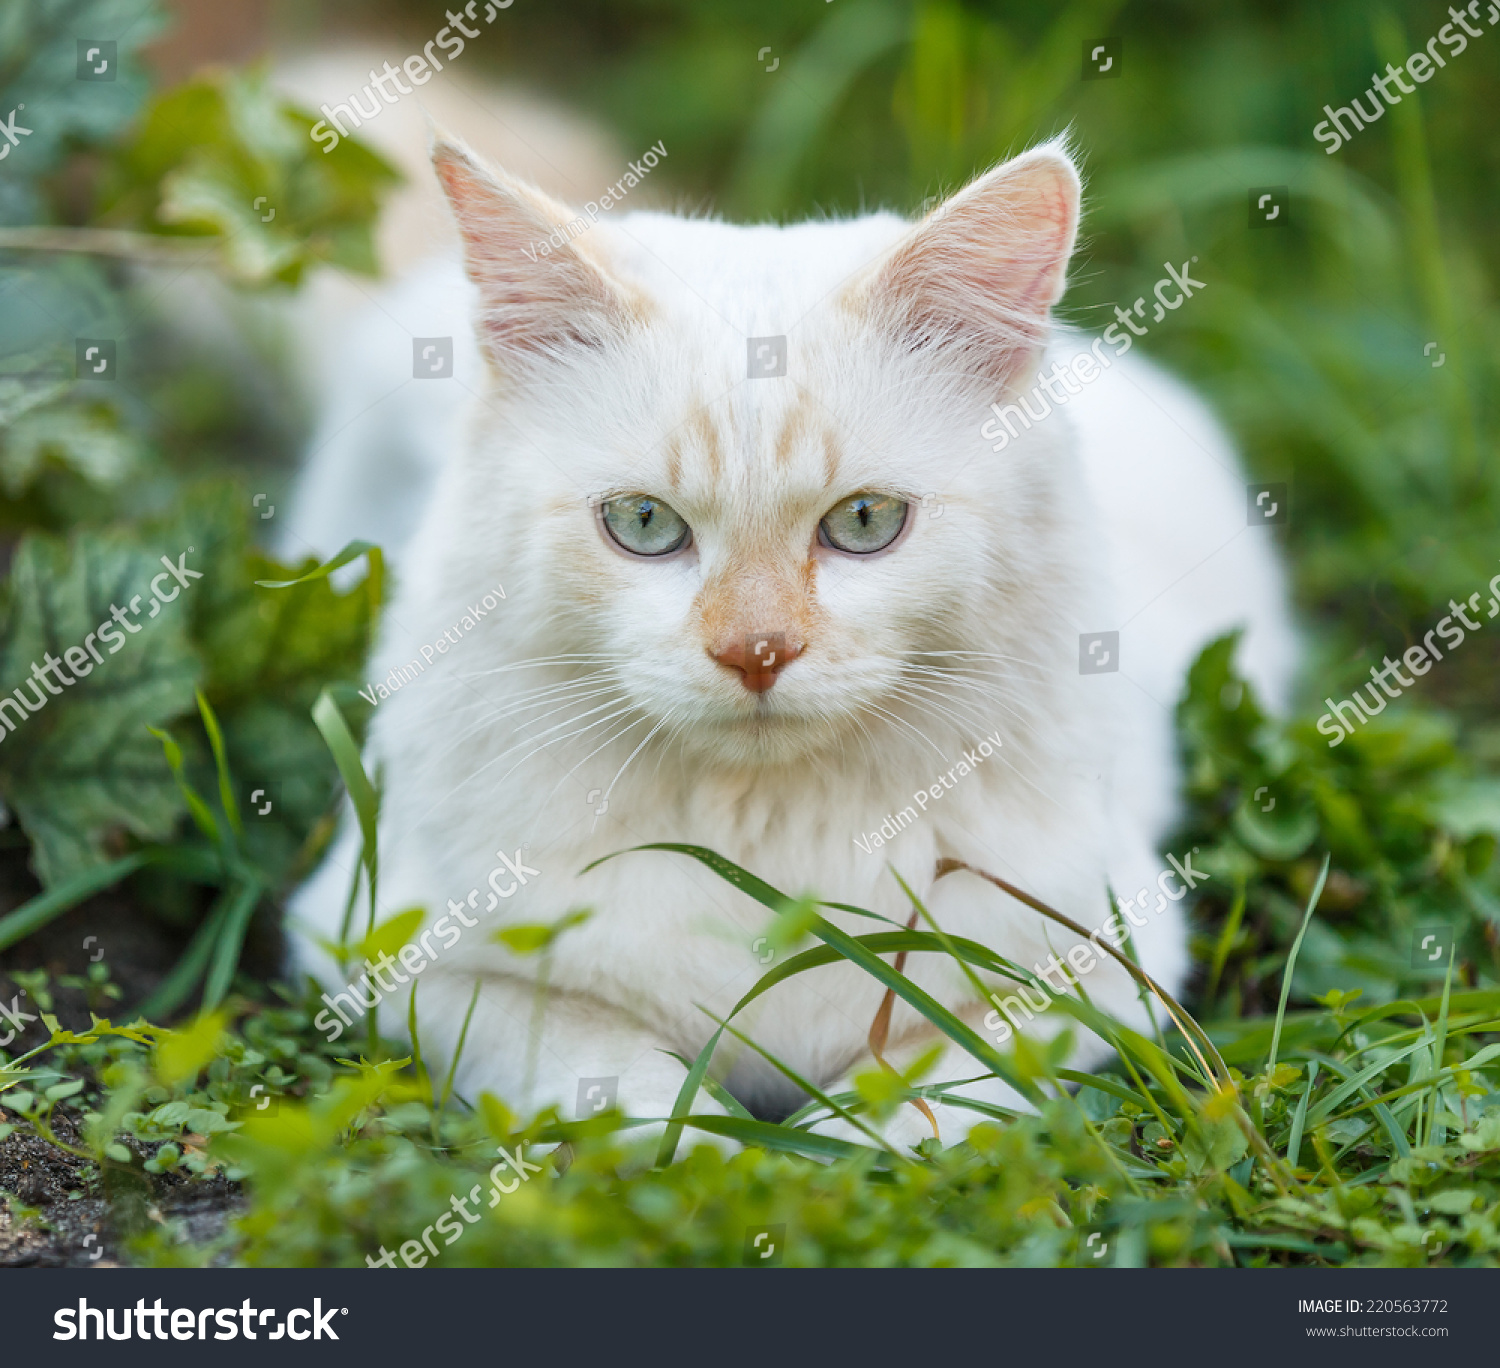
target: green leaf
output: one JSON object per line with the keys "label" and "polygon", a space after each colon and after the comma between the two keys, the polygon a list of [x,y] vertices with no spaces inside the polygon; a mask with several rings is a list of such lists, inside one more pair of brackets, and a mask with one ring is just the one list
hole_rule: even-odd
{"label": "green leaf", "polygon": [[155,97],[130,141],[117,152],[108,169],[105,209],[113,221],[133,221],[140,229],[213,238],[223,267],[245,284],[297,283],[309,265],[325,260],[348,269],[372,274],[376,266],[371,232],[382,195],[400,178],[388,163],[354,139],[344,139],[331,155],[309,137],[314,119],[280,98],[262,69],[213,72]]}
{"label": "green leaf", "polygon": [[19,498],[51,465],[70,470],[92,483],[107,488],[115,487],[136,473],[142,458],[140,443],[101,407],[56,406],[27,413],[0,436],[0,485],[11,499]]}
{"label": "green leaf", "polygon": [[381,923],[354,948],[355,961],[366,959],[378,963],[383,955],[395,956],[402,946],[406,945],[421,926],[426,916],[426,908],[414,907],[397,913]]}
{"label": "green leaf", "polygon": [[164,1085],[172,1087],[195,1078],[216,1056],[227,1025],[227,1017],[223,1012],[205,1011],[184,1029],[164,1033],[157,1043],[154,1058],[155,1072]]}
{"label": "green leaf", "polygon": [[551,924],[532,923],[520,924],[501,928],[491,934],[490,940],[503,944],[517,955],[527,956],[550,949],[560,935],[570,929],[586,922],[592,914],[589,909],[574,909]]}
{"label": "green leaf", "polygon": [[281,581],[256,580],[257,587],[272,589],[285,589],[325,579],[334,572],[365,554],[369,557],[372,577],[378,578],[380,574],[381,550],[376,544],[354,539],[332,558],[295,578]]}
{"label": "green leaf", "polygon": [[[186,597],[190,601],[196,582],[182,589],[163,569],[162,554],[171,549],[174,561],[187,547],[148,549],[118,533],[84,533],[69,543],[34,535],[21,541],[0,611],[0,686],[17,687],[50,652],[56,659],[72,649],[73,682],[52,696],[35,679],[23,695],[45,703],[29,717],[13,697],[0,715],[12,729],[0,737],[0,788],[31,838],[37,876],[49,887],[107,862],[107,841],[122,829],[145,841],[169,838],[183,807],[170,770],[146,728],[161,727],[190,708],[199,667],[187,641]],[[163,591],[178,589],[175,602],[153,597],[153,578]],[[119,610],[129,627],[112,622],[112,608]]]}
{"label": "green leaf", "polygon": [[1188,1171],[1196,1176],[1205,1172],[1224,1172],[1247,1153],[1249,1145],[1247,1138],[1232,1116],[1210,1118],[1200,1114],[1196,1125],[1185,1128],[1180,1140],[1180,1150],[1188,1165]]}
{"label": "green leaf", "polygon": [[551,929],[548,925],[527,923],[501,928],[491,934],[490,939],[505,946],[517,955],[528,956],[543,950],[552,941]]}

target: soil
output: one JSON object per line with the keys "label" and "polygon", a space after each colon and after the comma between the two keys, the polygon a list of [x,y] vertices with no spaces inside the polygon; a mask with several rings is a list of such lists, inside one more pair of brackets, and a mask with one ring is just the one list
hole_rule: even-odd
{"label": "soil", "polygon": [[[169,1222],[195,1245],[220,1238],[243,1202],[238,1186],[218,1175],[200,1178],[177,1172],[156,1176],[140,1173],[102,1175],[94,1164],[46,1141],[22,1121],[0,1144],[0,1266],[113,1266],[130,1262],[124,1248],[129,1236],[152,1222]],[[85,975],[90,963],[102,957],[123,994],[120,1000],[94,1000],[94,1013],[121,1023],[133,1019],[136,1008],[174,965],[204,908],[189,901],[171,918],[144,910],[144,896],[156,890],[122,887],[105,891],[0,954],[0,1002],[30,1016],[41,1010],[10,974],[45,967],[52,981],[53,1012],[64,1028],[82,1031],[90,1025],[89,995],[82,989],[57,986],[60,975]],[[24,848],[0,848],[0,916],[34,896],[39,888],[27,868]],[[280,959],[280,939],[272,927],[256,925],[247,941],[242,968],[264,979],[273,976]],[[53,1112],[52,1127],[61,1144],[81,1146],[77,1110],[63,1103]],[[4,1048],[11,1059],[48,1038],[38,1020]],[[0,1093],[0,1125],[17,1122],[16,1114],[3,1110],[4,1093]],[[148,1158],[150,1147],[135,1146],[137,1153]]]}

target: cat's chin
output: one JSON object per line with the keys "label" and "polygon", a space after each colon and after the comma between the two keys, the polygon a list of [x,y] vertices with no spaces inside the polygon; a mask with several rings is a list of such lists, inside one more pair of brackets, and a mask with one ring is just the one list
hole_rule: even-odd
{"label": "cat's chin", "polygon": [[763,767],[794,763],[848,749],[853,722],[823,713],[801,713],[797,708],[763,697],[757,700],[753,711],[716,712],[704,716],[678,733],[677,744],[696,760],[741,767],[748,765]]}

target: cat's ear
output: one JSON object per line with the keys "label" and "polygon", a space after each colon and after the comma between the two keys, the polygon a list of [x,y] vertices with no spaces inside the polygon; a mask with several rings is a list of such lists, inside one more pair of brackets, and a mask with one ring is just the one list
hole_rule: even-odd
{"label": "cat's ear", "polygon": [[956,349],[965,368],[995,379],[1007,379],[1046,338],[1050,309],[1062,296],[1077,230],[1081,188],[1078,173],[1062,146],[1054,142],[1032,150],[986,172],[930,213],[858,286],[862,304],[910,345]]}
{"label": "cat's ear", "polygon": [[501,369],[543,355],[557,355],[576,345],[597,346],[624,332],[639,309],[596,259],[571,241],[582,218],[532,186],[487,166],[458,141],[439,136],[433,146],[433,165],[454,213],[463,242],[466,268],[480,295],[479,340]]}

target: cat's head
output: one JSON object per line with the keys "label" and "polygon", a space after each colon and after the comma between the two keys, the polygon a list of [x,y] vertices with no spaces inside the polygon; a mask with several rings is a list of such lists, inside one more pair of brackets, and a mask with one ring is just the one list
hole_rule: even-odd
{"label": "cat's head", "polygon": [[651,731],[702,758],[768,764],[839,750],[872,755],[1022,726],[1036,710],[1036,677],[1069,637],[1057,604],[1076,568],[1066,425],[1042,425],[998,456],[979,434],[990,404],[1033,373],[1064,283],[1079,216],[1079,177],[1061,145],[1042,146],[983,175],[915,225],[886,214],[784,227],[741,227],[654,213],[576,213],[480,163],[458,144],[439,142],[434,161],[457,218],[480,303],[479,336],[493,379],[467,469],[461,538],[470,558],[490,554],[532,609],[524,654],[572,659],[571,673],[596,678],[606,702],[594,743],[631,724],[619,745],[632,746]]}

